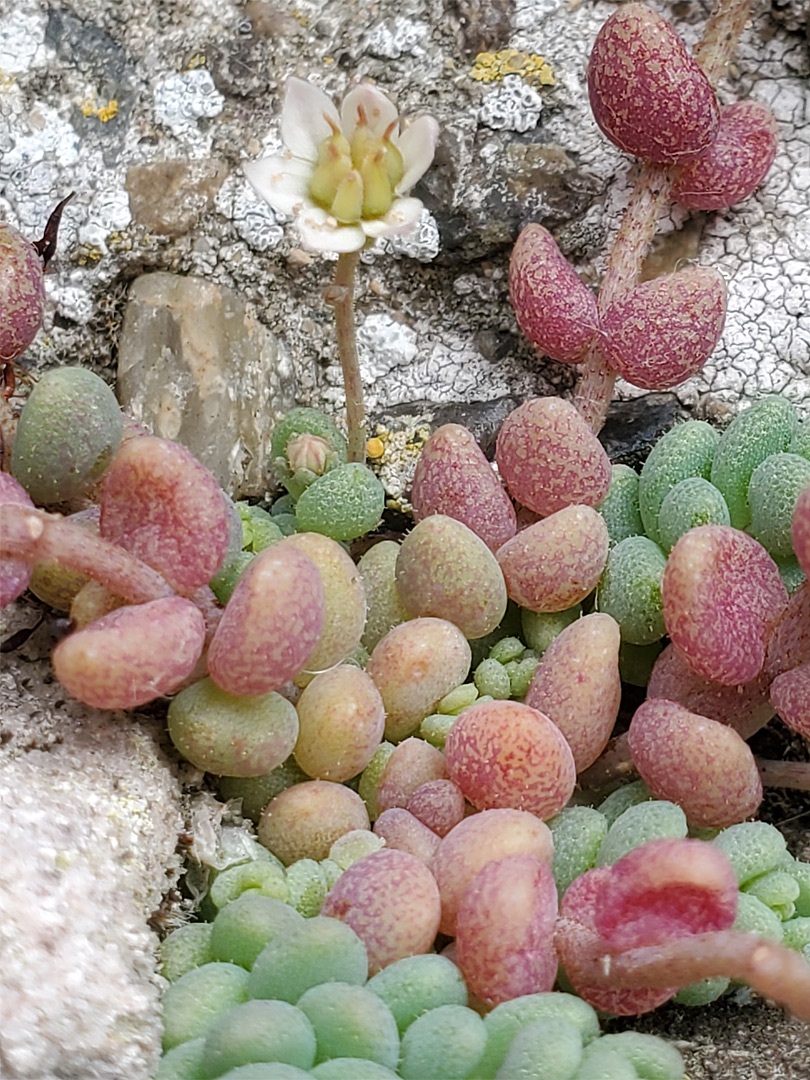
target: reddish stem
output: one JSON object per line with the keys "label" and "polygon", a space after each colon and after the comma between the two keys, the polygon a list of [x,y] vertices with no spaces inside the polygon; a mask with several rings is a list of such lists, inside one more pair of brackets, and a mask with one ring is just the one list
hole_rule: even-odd
{"label": "reddish stem", "polygon": [[[722,976],[746,983],[762,995],[786,1007],[800,1019],[810,1020],[810,967],[797,952],[756,935],[727,930],[689,936],[659,945],[629,950],[617,955],[593,948],[590,954],[577,957],[577,979],[583,983],[613,988],[645,988],[683,986],[707,977]],[[570,920],[559,919],[558,933],[569,934],[574,927],[567,926]]]}
{"label": "reddish stem", "polygon": [[11,556],[20,558],[32,566],[39,562],[54,562],[88,576],[131,603],[137,604],[175,595],[173,590],[158,572],[122,548],[57,515],[16,504],[0,505],[0,557]]}
{"label": "reddish stem", "polygon": [[694,50],[694,57],[713,86],[724,76],[736,48],[737,42],[749,18],[753,0],[719,0],[707,23],[701,40]]}
{"label": "reddish stem", "polygon": [[[656,232],[659,217],[670,201],[670,187],[676,171],[670,167],[645,163],[638,177],[620,228],[608,258],[608,265],[600,290],[598,305],[600,314],[635,285],[650,243]],[[753,0],[719,0],[706,26],[702,40],[695,49],[695,57],[712,84],[716,83],[724,74],[749,15]],[[603,358],[598,335],[585,357],[583,372],[574,397],[574,404],[596,434],[601,430],[612,398],[616,374]]]}
{"label": "reddish stem", "polygon": [[757,767],[759,771],[763,786],[786,788],[803,791],[810,791],[810,762],[802,762],[775,760],[756,758]]}
{"label": "reddish stem", "polygon": [[[631,290],[635,284],[649,245],[657,230],[658,218],[668,204],[673,170],[667,166],[645,163],[639,174],[619,230],[609,254],[607,269],[601,285],[598,300],[598,309],[600,316],[617,299]],[[617,375],[603,358],[600,340],[598,334],[589,349],[573,402],[595,433],[599,432],[604,424]]]}

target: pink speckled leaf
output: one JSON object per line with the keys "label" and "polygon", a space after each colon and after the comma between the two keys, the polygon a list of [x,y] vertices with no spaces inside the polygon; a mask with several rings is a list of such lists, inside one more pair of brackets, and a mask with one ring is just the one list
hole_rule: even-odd
{"label": "pink speckled leaf", "polygon": [[542,354],[562,363],[580,363],[598,327],[597,300],[563,256],[551,234],[541,225],[532,222],[521,231],[512,252],[509,273],[510,294],[519,325],[527,337]]}
{"label": "pink speckled leaf", "polygon": [[493,552],[516,533],[515,510],[499,479],[469,430],[458,424],[446,424],[435,430],[423,447],[418,460],[412,486],[411,501],[414,508],[414,518],[418,522],[433,514],[443,514],[462,522],[482,539]]}
{"label": "pink speckled leaf", "polygon": [[571,749],[578,773],[589,767],[600,755],[607,744],[617,717],[621,696],[621,684],[618,667],[620,639],[619,625],[608,614],[592,613],[566,627],[551,643],[541,659],[524,700],[526,704],[548,716],[562,732]]}
{"label": "pink speckled leaf", "polygon": [[664,838],[650,841],[631,851],[612,866],[597,899],[594,910],[594,927],[613,949],[623,950],[655,945],[687,936],[729,929],[736,918],[738,897],[738,882],[728,858],[717,848],[700,840]]}
{"label": "pink speckled leaf", "polygon": [[754,679],[762,670],[768,638],[787,603],[787,593],[776,565],[764,548],[750,536],[730,526],[706,525],[691,529],[680,538],[670,553],[662,580],[663,613],[668,633],[674,645],[697,672],[712,681],[730,685],[741,685]]}
{"label": "pink speckled leaf", "polygon": [[419,787],[430,781],[445,779],[447,774],[444,756],[440,750],[420,738],[411,737],[400,743],[388,759],[377,786],[377,803],[382,811],[395,807],[405,808],[411,796]]}
{"label": "pink speckled leaf", "polygon": [[322,915],[340,919],[353,929],[365,944],[369,959],[369,976],[397,960],[410,956],[430,952],[438,929],[440,909],[438,888],[431,872],[421,861],[406,852],[397,850],[382,850],[363,857],[351,865],[340,877],[327,896],[321,911]]}
{"label": "pink speckled leaf", "polygon": [[731,686],[710,681],[695,671],[670,643],[656,659],[648,682],[647,693],[648,698],[664,698],[678,703],[691,712],[728,725],[747,740],[774,716],[768,694],[770,679],[764,671],[748,684]]}
{"label": "pink speckled leaf", "polygon": [[520,504],[545,517],[567,506],[578,504],[595,507],[604,499],[610,486],[611,464],[604,449],[574,406],[559,398],[548,397],[528,400],[505,419],[498,436],[495,459],[510,493]]}
{"label": "pink speckled leaf", "polygon": [[607,137],[620,148],[643,159],[664,164],[678,164],[697,158],[708,149],[714,138],[718,121],[718,109],[714,93],[707,78],[667,20],[641,3],[627,3],[609,18],[597,35],[588,65],[588,87],[594,118]]}
{"label": "pink speckled leaf", "polygon": [[374,834],[384,840],[388,849],[394,849],[407,852],[424,863],[427,867],[432,868],[434,856],[439,844],[439,837],[409,811],[400,807],[393,807],[382,812],[375,822],[373,828]]}
{"label": "pink speckled leaf", "polygon": [[636,710],[628,732],[628,743],[633,762],[642,778],[657,798],[671,801],[681,806],[691,826],[723,828],[744,820],[756,813],[762,798],[762,785],[753,755],[748,745],[733,728],[689,711],[677,703],[663,699],[649,699]]}
{"label": "pink speckled leaf", "polygon": [[[0,560],[0,609],[17,599],[28,586],[31,575],[31,567],[22,558],[11,556],[2,556]],[[0,504],[14,504],[33,507],[33,503],[25,490],[9,473],[0,471]]]}
{"label": "pink speckled leaf", "polygon": [[800,734],[806,739],[810,740],[810,662],[779,675],[774,681],[771,687],[771,700],[781,719],[791,728]]}
{"label": "pink speckled leaf", "polygon": [[445,619],[425,618],[410,620],[392,628],[377,644],[365,669],[379,690],[385,707],[385,738],[396,743],[414,732],[424,718],[432,712],[440,699],[465,680],[469,670],[471,655],[470,645],[457,626]]}
{"label": "pink speckled leaf", "polygon": [[4,222],[0,222],[0,358],[4,361],[12,360],[21,355],[32,342],[41,325],[45,300],[43,262],[34,245],[13,227]]}
{"label": "pink speckled leaf", "polygon": [[458,823],[442,840],[436,852],[433,869],[440,892],[442,909],[440,931],[451,936],[455,935],[458,906],[468,885],[482,867],[492,860],[515,854],[530,854],[552,865],[553,843],[551,831],[534,813],[510,808],[497,808],[470,815]]}
{"label": "pink speckled leaf", "polygon": [[500,548],[497,558],[504,576],[509,597],[522,607],[535,612],[556,612],[565,610],[579,602],[593,590],[599,580],[608,557],[609,539],[607,527],[602,516],[589,506],[569,506],[522,530]]}
{"label": "pink speckled leaf", "polygon": [[448,735],[445,750],[448,774],[472,804],[480,809],[504,807],[526,810],[545,820],[555,815],[566,805],[575,787],[576,772],[572,753],[563,735],[547,716],[524,704],[507,699],[472,705],[461,714]]}
{"label": "pink speckled leaf", "polygon": [[763,675],[770,681],[782,673],[810,662],[810,582],[806,582],[791,595],[769,638]]}
{"label": "pink speckled leaf", "polygon": [[178,597],[169,597],[134,606],[121,607],[63,639],[54,649],[52,663],[57,679],[72,696],[93,707],[105,709],[130,709],[176,691],[191,673],[203,649],[205,634],[204,616],[191,601]]}
{"label": "pink speckled leaf", "polygon": [[183,446],[151,435],[132,439],[121,446],[106,476],[101,499],[100,533],[103,538],[117,543],[160,572],[176,591],[188,595],[211,579],[223,561],[229,545],[229,514],[222,492],[212,474]]}
{"label": "pink speckled leaf", "polygon": [[601,902],[603,890],[608,889],[613,867],[589,870],[576,878],[566,891],[562,900],[559,920],[555,936],[555,942],[559,958],[576,993],[595,1008],[617,1015],[636,1015],[651,1011],[667,1001],[678,990],[677,986],[666,988],[610,988],[588,982],[587,964],[582,965],[582,959],[588,959],[599,950],[606,954],[610,951],[607,944],[595,928],[597,904]]}
{"label": "pink speckled leaf", "polygon": [[683,166],[676,176],[672,190],[672,197],[683,205],[696,210],[710,211],[724,209],[748,198],[764,180],[776,155],[778,133],[773,114],[768,106],[754,101],[746,100],[724,106],[720,111],[717,132],[714,142],[699,158]]}
{"label": "pink speckled leaf", "polygon": [[531,854],[513,854],[487,863],[474,877],[463,894],[458,912],[456,945],[458,963],[471,991],[486,1003],[492,1005],[524,995],[550,991],[555,983],[558,959],[552,941],[557,912],[557,894],[553,876],[547,863]]}
{"label": "pink speckled leaf", "polygon": [[798,561],[805,573],[810,577],[810,485],[799,495],[793,514],[791,534],[793,547]]}
{"label": "pink speckled leaf", "polygon": [[465,818],[465,800],[458,786],[448,779],[428,780],[419,786],[410,797],[407,804],[407,809],[422,822],[440,837],[444,837]]}
{"label": "pink speckled leaf", "polygon": [[324,621],[324,588],[316,566],[304,552],[281,541],[260,553],[242,574],[229,600],[210,645],[208,653],[208,670],[214,682],[226,692],[241,695],[263,694],[276,690],[302,671],[319,638]]}
{"label": "pink speckled leaf", "polygon": [[713,268],[691,267],[638,285],[608,308],[603,317],[601,346],[607,362],[631,384],[647,389],[664,389],[677,385],[700,370],[715,348],[721,336],[726,315],[727,291],[723,276]]}
{"label": "pink speckled leaf", "polygon": [[396,580],[398,593],[404,607],[412,616],[441,617],[453,622],[469,640],[480,638],[493,631],[503,619],[507,603],[506,585],[496,557],[480,537],[460,521],[445,515],[435,514],[419,522],[401,543],[396,565]]}

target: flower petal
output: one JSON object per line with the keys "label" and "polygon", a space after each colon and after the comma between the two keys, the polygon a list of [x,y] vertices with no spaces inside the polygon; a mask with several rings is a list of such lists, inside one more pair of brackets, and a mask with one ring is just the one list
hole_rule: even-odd
{"label": "flower petal", "polygon": [[396,199],[387,214],[382,217],[373,220],[360,222],[366,236],[375,239],[384,236],[408,232],[418,223],[424,208],[422,202],[416,198],[409,197]]}
{"label": "flower petal", "polygon": [[395,105],[384,93],[369,83],[362,83],[347,94],[341,106],[341,119],[343,132],[349,141],[359,122],[358,107],[364,111],[368,125],[376,136],[381,137],[392,123],[398,119],[398,113]]}
{"label": "flower petal", "polygon": [[285,146],[294,156],[312,162],[316,161],[318,145],[332,133],[327,117],[339,128],[340,120],[335,105],[322,89],[300,78],[290,77],[287,81],[281,120],[281,135]]}
{"label": "flower petal", "polygon": [[347,252],[359,250],[364,246],[366,237],[361,227],[340,225],[320,207],[310,206],[295,221],[300,234],[302,246],[311,250],[329,252]]}
{"label": "flower petal", "polygon": [[280,214],[291,215],[308,202],[307,194],[313,168],[308,163],[295,158],[275,156],[243,163],[244,174],[257,194]]}
{"label": "flower petal", "polygon": [[397,142],[398,147],[403,157],[404,174],[396,189],[396,194],[404,194],[420,179],[432,162],[439,133],[439,125],[433,116],[425,115],[419,117],[403,130]]}

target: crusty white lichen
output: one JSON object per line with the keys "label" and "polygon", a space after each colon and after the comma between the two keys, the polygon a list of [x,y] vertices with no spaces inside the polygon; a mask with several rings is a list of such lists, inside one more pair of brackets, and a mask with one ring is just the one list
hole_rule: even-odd
{"label": "crusty white lichen", "polygon": [[[0,814],[4,823],[0,866],[0,1074],[14,1078],[96,1080],[149,1080],[154,1074],[161,1034],[157,1010],[160,988],[153,974],[156,938],[145,922],[168,886],[167,868],[177,867],[176,840],[183,826],[178,784],[157,746],[155,725],[114,714],[102,714],[72,703],[66,708],[58,685],[41,683],[41,672],[29,663],[15,682],[12,671],[3,673],[4,730],[13,735],[3,752],[15,754],[0,768]],[[41,739],[44,749],[27,749]]]}

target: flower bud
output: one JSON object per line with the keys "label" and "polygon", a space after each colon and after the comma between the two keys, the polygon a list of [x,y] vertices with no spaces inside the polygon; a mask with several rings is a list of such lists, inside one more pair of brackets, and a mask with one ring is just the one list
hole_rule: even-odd
{"label": "flower bud", "polygon": [[389,181],[393,189],[401,181],[404,175],[404,163],[402,155],[398,147],[394,145],[389,136],[394,125],[391,125],[383,137],[384,157],[384,162]]}
{"label": "flower bud", "polygon": [[351,137],[351,162],[356,169],[360,169],[367,158],[376,154],[381,141],[366,123],[359,123]]}
{"label": "flower bud", "polygon": [[288,443],[285,452],[290,471],[294,473],[301,469],[305,469],[316,475],[322,475],[327,469],[331,458],[334,454],[330,444],[322,437],[307,432],[303,432],[294,436]]}

